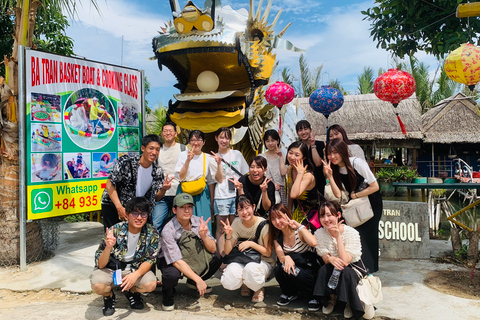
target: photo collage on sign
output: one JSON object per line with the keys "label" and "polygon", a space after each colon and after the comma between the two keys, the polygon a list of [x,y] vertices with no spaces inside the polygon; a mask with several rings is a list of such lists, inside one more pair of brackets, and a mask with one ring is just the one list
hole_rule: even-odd
{"label": "photo collage on sign", "polygon": [[139,110],[138,106],[134,103],[123,103],[119,102],[117,106],[118,120],[118,148],[119,152],[133,152],[137,153],[140,149],[140,139],[138,126],[139,124]]}
{"label": "photo collage on sign", "polygon": [[31,140],[31,182],[57,181],[62,180],[62,136],[61,113],[61,97],[58,95],[32,93],[30,102],[31,128],[29,133]]}

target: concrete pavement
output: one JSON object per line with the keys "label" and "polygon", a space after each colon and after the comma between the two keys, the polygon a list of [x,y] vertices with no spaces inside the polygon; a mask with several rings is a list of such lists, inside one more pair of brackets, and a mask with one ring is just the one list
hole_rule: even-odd
{"label": "concrete pavement", "polygon": [[[380,270],[376,275],[382,279],[384,300],[377,305],[376,315],[396,319],[480,319],[480,300],[464,299],[442,293],[425,286],[423,282],[429,271],[433,270],[458,269],[464,268],[449,264],[439,264],[431,260],[402,260],[396,261],[380,260]],[[91,292],[89,280],[89,276],[93,268],[93,261],[94,253],[104,232],[102,225],[96,222],[60,223],[60,244],[53,258],[45,261],[29,264],[26,272],[20,272],[18,268],[0,268],[0,289],[6,289],[16,291],[37,291],[43,289],[59,289],[70,292],[79,293],[86,293]],[[214,293],[223,300],[235,304],[249,303],[237,293],[223,289],[218,279],[211,279],[207,283],[214,288]],[[271,280],[266,287],[265,305],[274,307],[280,294],[278,286],[275,280]],[[431,257],[435,257],[452,249],[448,241],[430,240]],[[298,310],[305,307],[306,301],[298,300],[291,303],[288,307],[293,310]],[[184,284],[179,284],[178,289],[179,293],[190,290]],[[161,296],[160,292],[154,294]]]}

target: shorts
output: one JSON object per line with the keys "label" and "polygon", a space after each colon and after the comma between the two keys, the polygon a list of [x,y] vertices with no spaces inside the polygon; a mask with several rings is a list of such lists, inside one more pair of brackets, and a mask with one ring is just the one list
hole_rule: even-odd
{"label": "shorts", "polygon": [[233,198],[223,199],[215,199],[214,202],[214,214],[222,216],[235,215],[236,213],[235,201],[235,197],[231,197]]}
{"label": "shorts", "polygon": [[[93,284],[102,283],[111,286],[113,285],[113,278],[114,270],[107,268],[101,269],[95,269],[90,276],[90,281],[93,286]],[[140,287],[150,282],[155,281],[156,283],[156,277],[152,271],[149,271],[143,275],[139,277],[134,285],[136,287]],[[131,273],[131,270],[122,270],[122,278]]]}

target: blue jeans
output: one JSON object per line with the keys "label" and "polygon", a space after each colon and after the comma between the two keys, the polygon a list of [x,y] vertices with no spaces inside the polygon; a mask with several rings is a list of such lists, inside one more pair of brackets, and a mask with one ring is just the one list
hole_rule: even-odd
{"label": "blue jeans", "polygon": [[92,128],[93,126],[95,132],[97,127],[98,127],[102,129],[104,133],[104,131],[106,131],[105,127],[103,125],[100,120],[100,119],[97,118],[96,120],[91,120]]}
{"label": "blue jeans", "polygon": [[160,234],[165,224],[165,221],[167,217],[169,212],[172,209],[174,196],[164,196],[160,201],[156,202],[154,208],[152,217],[153,225],[158,231]]}

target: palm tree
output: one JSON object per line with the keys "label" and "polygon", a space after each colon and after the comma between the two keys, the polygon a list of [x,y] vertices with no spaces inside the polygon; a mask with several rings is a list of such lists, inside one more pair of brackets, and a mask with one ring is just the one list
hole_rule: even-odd
{"label": "palm tree", "polygon": [[[1,147],[0,168],[0,196],[2,200],[0,204],[0,243],[0,261],[3,265],[17,263],[20,255],[19,248],[20,228],[21,220],[19,212],[19,142],[18,121],[25,121],[18,118],[18,45],[32,47],[34,35],[36,14],[39,6],[43,5],[45,13],[54,10],[58,12],[66,12],[73,18],[75,14],[76,1],[68,0],[20,0],[16,1],[10,0],[3,0],[0,4],[1,13],[11,8],[14,13],[15,22],[13,35],[14,41],[12,55],[4,59],[5,69],[5,78],[0,77],[0,90],[1,94],[0,111],[4,120],[0,126]],[[29,239],[28,235],[32,235],[34,242],[39,236],[38,226],[31,222],[27,227],[27,243]],[[96,0],[90,0],[91,4],[98,10]]]}
{"label": "palm tree", "polygon": [[312,72],[309,68],[307,61],[303,54],[302,54],[299,59],[300,72],[301,76],[301,96],[305,97],[309,97],[320,85],[321,76],[321,72],[323,68],[323,64],[318,67]]}
{"label": "palm tree", "polygon": [[338,79],[333,79],[335,80],[330,80],[329,85],[331,87],[338,89],[343,95],[347,95],[348,93],[343,87]]}
{"label": "palm tree", "polygon": [[374,72],[372,68],[370,67],[365,66],[361,74],[357,76],[357,90],[359,94],[364,94],[373,93],[374,76]]}

